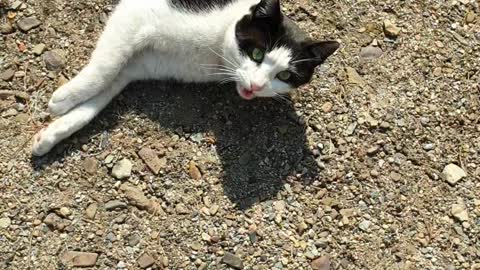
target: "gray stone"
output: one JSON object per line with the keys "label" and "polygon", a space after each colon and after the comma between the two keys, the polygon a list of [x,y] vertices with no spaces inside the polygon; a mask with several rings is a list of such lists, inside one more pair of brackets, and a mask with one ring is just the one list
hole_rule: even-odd
{"label": "gray stone", "polygon": [[363,231],[368,231],[368,230],[371,225],[371,221],[365,220],[363,221],[359,224],[359,228]]}
{"label": "gray stone", "polygon": [[13,26],[11,24],[7,23],[2,23],[4,24],[0,24],[0,33],[5,35],[13,33],[15,30]]}
{"label": "gray stone", "polygon": [[362,48],[359,55],[360,57],[361,58],[367,60],[372,60],[381,57],[381,56],[383,53],[382,49],[378,47],[370,45],[369,46]]}
{"label": "gray stone", "polygon": [[46,65],[46,68],[51,71],[58,71],[64,68],[66,63],[64,53],[62,50],[57,49],[55,50],[49,51],[44,53],[43,58],[44,61]]}
{"label": "gray stone", "polygon": [[451,214],[458,220],[462,222],[464,221],[468,221],[469,219],[468,211],[467,210],[465,204],[461,203],[463,204],[453,204],[451,208]]}
{"label": "gray stone", "polygon": [[122,180],[120,179],[125,179],[130,177],[133,166],[133,165],[128,159],[124,159],[116,163],[112,170],[112,175],[116,178]]}
{"label": "gray stone", "polygon": [[29,17],[21,19],[17,22],[17,25],[22,31],[27,32],[41,25],[41,21],[39,20],[35,17]]}
{"label": "gray stone", "polygon": [[136,234],[134,234],[130,236],[128,240],[129,245],[133,247],[139,244],[141,240],[141,239],[140,235]]}
{"label": "gray stone", "polygon": [[11,69],[9,69],[1,73],[0,74],[0,79],[5,81],[9,81],[13,78],[15,74],[15,70]]}
{"label": "gray stone", "polygon": [[448,164],[444,169],[442,173],[445,178],[445,179],[449,184],[453,185],[455,184],[463,178],[467,176],[467,175],[463,169],[458,166],[454,164]]}
{"label": "gray stone", "polygon": [[44,51],[46,47],[46,45],[42,43],[37,45],[32,49],[33,54],[38,56],[42,54],[43,54]]}
{"label": "gray stone", "polygon": [[127,208],[127,204],[118,200],[113,200],[111,201],[110,201],[105,204],[105,208],[107,211],[111,211],[119,209],[123,209]]}
{"label": "gray stone", "polygon": [[237,256],[231,253],[226,252],[222,259],[222,262],[236,269],[242,269],[244,268],[243,261]]}
{"label": "gray stone", "polygon": [[11,219],[7,217],[5,217],[0,219],[0,229],[4,229],[8,228],[11,224]]}

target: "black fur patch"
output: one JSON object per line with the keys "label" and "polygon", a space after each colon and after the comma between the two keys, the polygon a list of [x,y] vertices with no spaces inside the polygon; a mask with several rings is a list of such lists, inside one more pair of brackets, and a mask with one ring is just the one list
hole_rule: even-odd
{"label": "black fur patch", "polygon": [[241,52],[246,55],[250,54],[255,47],[267,51],[282,46],[288,48],[292,51],[294,57],[290,63],[290,67],[292,75],[287,82],[294,87],[298,87],[309,82],[313,75],[316,66],[321,64],[332,54],[338,49],[339,44],[333,41],[329,42],[316,42],[309,39],[306,33],[287,17],[281,13],[279,0],[263,0],[257,5],[251,8],[251,14],[247,15],[238,22],[236,26],[236,35]]}
{"label": "black fur patch", "polygon": [[169,0],[169,4],[173,7],[179,9],[190,12],[199,12],[206,11],[227,6],[229,4],[239,0]]}

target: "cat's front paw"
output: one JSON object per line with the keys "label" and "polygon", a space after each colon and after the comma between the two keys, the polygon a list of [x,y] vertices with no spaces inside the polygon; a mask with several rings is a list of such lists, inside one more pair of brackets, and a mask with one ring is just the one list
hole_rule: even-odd
{"label": "cat's front paw", "polygon": [[54,115],[60,116],[65,114],[72,109],[78,104],[74,91],[67,88],[68,84],[61,87],[56,91],[53,94],[49,102],[48,107],[49,112]]}
{"label": "cat's front paw", "polygon": [[45,128],[41,130],[34,136],[33,140],[32,149],[32,155],[37,156],[42,156],[48,153],[55,145],[54,141],[46,134],[46,130]]}

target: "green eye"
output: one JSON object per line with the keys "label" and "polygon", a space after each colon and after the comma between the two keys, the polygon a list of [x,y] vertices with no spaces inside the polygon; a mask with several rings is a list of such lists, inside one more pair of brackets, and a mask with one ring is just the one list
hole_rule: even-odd
{"label": "green eye", "polygon": [[253,60],[257,62],[261,62],[263,60],[264,56],[264,51],[258,48],[254,48],[252,52],[252,55],[251,56]]}
{"label": "green eye", "polygon": [[288,71],[283,71],[279,73],[278,73],[277,77],[281,80],[284,81],[288,80],[291,76],[291,73]]}

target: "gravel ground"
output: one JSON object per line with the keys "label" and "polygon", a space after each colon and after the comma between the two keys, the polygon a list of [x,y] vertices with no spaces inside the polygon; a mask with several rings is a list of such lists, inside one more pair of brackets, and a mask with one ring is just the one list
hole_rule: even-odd
{"label": "gravel ground", "polygon": [[473,0],[425,1],[283,0],[284,11],[315,37],[340,39],[343,45],[341,50],[319,69],[313,82],[284,101],[268,100],[242,101],[231,86],[201,85],[182,85],[158,82],[144,82],[131,85],[95,121],[43,158],[31,158],[29,148],[32,135],[51,120],[45,107],[53,91],[75,75],[88,59],[106,19],[114,4],[108,0],[63,1],[58,0],[0,1],[0,269],[69,269],[82,266],[97,269],[400,269],[480,269],[480,6]]}

